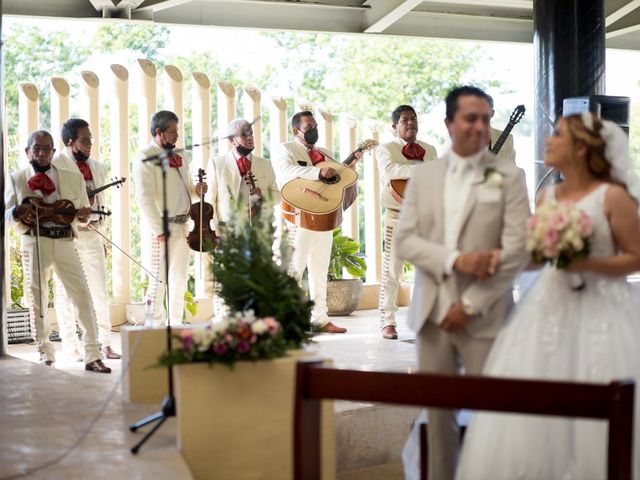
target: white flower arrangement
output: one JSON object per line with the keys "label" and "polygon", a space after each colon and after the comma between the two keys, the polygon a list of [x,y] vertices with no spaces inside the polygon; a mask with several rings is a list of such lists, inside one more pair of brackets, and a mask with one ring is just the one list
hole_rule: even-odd
{"label": "white flower arrangement", "polygon": [[490,167],[485,169],[484,176],[484,182],[489,186],[493,187],[498,188],[502,187],[504,180],[504,175],[494,168]]}

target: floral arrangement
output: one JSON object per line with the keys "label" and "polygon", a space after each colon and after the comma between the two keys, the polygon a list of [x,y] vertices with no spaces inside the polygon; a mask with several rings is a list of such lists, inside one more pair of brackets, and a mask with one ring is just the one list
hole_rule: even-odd
{"label": "floral arrangement", "polygon": [[252,310],[244,312],[238,312],[218,322],[190,329],[184,329],[174,337],[177,341],[177,345],[170,353],[166,352],[159,360],[160,365],[168,366],[180,363],[202,362],[219,363],[230,365],[237,361],[269,359],[283,356],[287,348],[279,322],[271,317],[257,318]]}
{"label": "floral arrangement", "polygon": [[486,167],[484,174],[484,181],[486,184],[497,188],[502,187],[504,180],[504,175],[492,167]]}
{"label": "floral arrangement", "polygon": [[537,263],[550,263],[559,269],[566,268],[574,260],[586,259],[589,255],[591,248],[591,237],[593,233],[592,222],[586,213],[570,203],[553,201],[543,203],[529,219],[527,226],[528,232],[527,249],[532,255],[533,261]]}

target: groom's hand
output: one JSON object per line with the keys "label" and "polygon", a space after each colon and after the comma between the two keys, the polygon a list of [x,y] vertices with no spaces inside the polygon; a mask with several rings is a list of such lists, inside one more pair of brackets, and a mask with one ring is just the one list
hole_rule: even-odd
{"label": "groom's hand", "polygon": [[484,280],[494,273],[500,259],[494,251],[483,251],[481,252],[473,252],[463,253],[458,256],[454,263],[454,268],[457,272],[475,277],[480,280]]}
{"label": "groom's hand", "polygon": [[440,325],[443,330],[451,332],[459,330],[468,324],[472,317],[464,314],[462,302],[458,302],[452,305],[444,319]]}

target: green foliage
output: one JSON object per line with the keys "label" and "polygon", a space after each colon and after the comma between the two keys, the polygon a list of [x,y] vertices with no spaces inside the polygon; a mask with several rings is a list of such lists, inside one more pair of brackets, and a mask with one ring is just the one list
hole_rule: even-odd
{"label": "green foliage", "polygon": [[341,227],[333,230],[333,240],[328,275],[328,280],[334,280],[342,278],[342,271],[344,267],[351,276],[362,278],[366,274],[366,264],[360,252],[360,244],[351,238],[343,235]]}
{"label": "green foliage", "polygon": [[170,30],[166,27],[153,24],[144,24],[119,22],[117,23],[110,23],[102,25],[93,38],[91,44],[96,46],[100,52],[112,52],[116,51],[127,50],[140,53],[142,57],[157,64],[163,64],[163,55],[162,51],[165,47],[170,35]]}
{"label": "green foliage", "polygon": [[19,243],[12,228],[10,232],[11,243],[10,248],[10,261],[11,283],[11,308],[18,309],[23,307],[24,289],[25,281],[21,261],[22,260]]}
{"label": "green foliage", "polygon": [[240,203],[236,204],[234,217],[220,231],[222,239],[218,248],[214,251],[213,269],[217,292],[231,312],[254,311],[257,317],[273,317],[281,324],[283,336],[288,348],[298,348],[303,344],[309,342],[310,321],[312,302],[307,299],[304,292],[294,279],[287,274],[288,258],[286,245],[282,246],[279,253],[281,264],[276,263],[272,246],[276,233],[272,221],[273,207],[267,202],[263,206],[260,212],[249,221],[245,206]]}
{"label": "green foliage", "polygon": [[198,306],[193,293],[191,291],[187,290],[184,295],[185,305],[184,303],[185,312],[183,315],[183,320],[186,320],[188,312],[192,317],[196,315]]}

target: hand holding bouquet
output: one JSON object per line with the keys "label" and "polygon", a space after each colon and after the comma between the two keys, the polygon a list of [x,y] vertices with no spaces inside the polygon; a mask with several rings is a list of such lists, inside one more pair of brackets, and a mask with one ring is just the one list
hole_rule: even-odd
{"label": "hand holding bouquet", "polygon": [[[543,203],[530,218],[527,225],[528,230],[527,249],[531,254],[533,261],[537,263],[550,263],[560,269],[566,268],[572,261],[586,259],[590,254],[593,229],[592,223],[588,215],[573,204],[562,202],[552,201]],[[578,275],[572,275],[570,282],[573,289],[580,290],[584,285],[584,280]]]}

